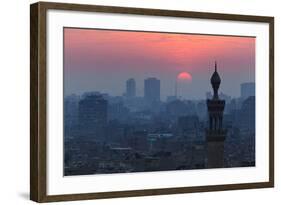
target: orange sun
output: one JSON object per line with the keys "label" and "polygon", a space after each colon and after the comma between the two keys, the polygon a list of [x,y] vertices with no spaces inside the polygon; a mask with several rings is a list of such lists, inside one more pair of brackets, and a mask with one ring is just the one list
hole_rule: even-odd
{"label": "orange sun", "polygon": [[178,74],[177,79],[180,80],[188,81],[192,81],[192,77],[190,73],[186,72],[182,72]]}

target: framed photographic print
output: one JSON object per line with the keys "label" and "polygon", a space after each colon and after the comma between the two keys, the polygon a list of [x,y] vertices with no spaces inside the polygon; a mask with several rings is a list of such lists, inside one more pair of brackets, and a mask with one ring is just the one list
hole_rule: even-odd
{"label": "framed photographic print", "polygon": [[31,201],[44,202],[184,193],[274,187],[274,24],[274,17],[148,9],[40,2],[31,5],[30,38],[31,83],[30,194]]}

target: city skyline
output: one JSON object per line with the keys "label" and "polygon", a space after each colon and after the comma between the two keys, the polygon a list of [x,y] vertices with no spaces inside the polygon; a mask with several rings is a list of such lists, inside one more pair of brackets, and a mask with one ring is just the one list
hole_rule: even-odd
{"label": "city skyline", "polygon": [[[220,95],[219,90],[223,79],[217,70],[217,66],[215,62],[213,74],[209,80],[212,91],[206,99],[199,101],[186,101],[175,98],[165,102],[160,102],[160,80],[148,77],[145,81],[145,95],[141,98],[135,98],[135,79],[127,79],[126,84],[126,94],[122,96],[111,96],[95,92],[83,94],[81,98],[77,96],[70,96],[64,99],[64,175],[105,174],[120,173],[199,169],[242,167],[248,167],[255,166],[255,98],[254,83],[241,83],[241,98],[230,98],[226,95]],[[184,74],[181,79],[189,79],[188,75]]]}
{"label": "city skyline", "polygon": [[204,99],[206,92],[211,91],[207,83],[208,76],[213,72],[214,61],[217,60],[218,64],[218,69],[223,79],[221,92],[226,93],[234,97],[240,97],[240,84],[246,82],[255,82],[255,39],[248,37],[217,36],[186,34],[176,34],[141,32],[85,29],[74,29],[68,28],[64,30],[64,44],[65,50],[64,59],[65,65],[64,78],[65,96],[74,93],[79,95],[87,91],[99,91],[103,93],[107,93],[113,96],[122,96],[126,91],[126,81],[131,78],[135,80],[137,96],[144,96],[144,79],[151,77],[155,77],[161,81],[161,100],[165,101],[167,97],[175,95],[175,85],[177,81],[177,77],[180,73],[185,72],[190,73],[192,80],[182,88],[178,85],[178,96],[182,96],[187,99]]}
{"label": "city skyline", "polygon": [[[129,78],[125,83],[124,88],[124,92],[120,95],[109,95],[111,94],[105,92],[101,92],[97,90],[81,91],[81,93],[70,93],[69,95],[65,95],[65,97],[68,97],[74,95],[78,96],[82,96],[88,93],[98,93],[101,95],[105,95],[103,94],[113,97],[125,97],[134,98],[136,97],[145,98],[145,92],[141,95],[136,95],[137,86],[134,78]],[[232,96],[220,91],[218,95],[224,95],[225,97],[229,97],[233,99],[238,98],[244,98],[244,99],[250,96],[255,96],[255,83],[253,82],[242,82],[239,86],[239,95],[237,96]],[[177,86],[173,87],[175,89],[173,94],[169,96],[168,96],[164,99],[160,99],[160,101],[164,102],[169,101],[169,98],[183,100],[205,100],[210,98],[211,92],[212,91],[207,91],[204,93],[202,98],[195,99],[183,98],[182,96],[178,95]],[[150,77],[146,79],[144,79],[144,82],[149,79],[155,79],[160,81],[160,86],[162,81],[156,78]],[[144,92],[145,90],[145,82],[144,84]],[[161,87],[159,91],[161,94]],[[130,87],[130,85],[134,87],[135,88]]]}

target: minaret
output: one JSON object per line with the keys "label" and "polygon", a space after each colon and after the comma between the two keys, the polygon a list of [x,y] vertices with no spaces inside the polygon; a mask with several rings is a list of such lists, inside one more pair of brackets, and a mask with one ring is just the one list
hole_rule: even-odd
{"label": "minaret", "polygon": [[208,112],[209,118],[209,127],[206,131],[207,151],[207,167],[210,168],[217,168],[224,167],[224,143],[226,135],[226,130],[222,128],[223,114],[225,105],[225,101],[220,99],[219,100],[218,91],[221,81],[220,77],[217,71],[217,64],[215,61],[215,70],[210,80],[212,85],[213,91],[213,98],[211,99],[207,99]]}

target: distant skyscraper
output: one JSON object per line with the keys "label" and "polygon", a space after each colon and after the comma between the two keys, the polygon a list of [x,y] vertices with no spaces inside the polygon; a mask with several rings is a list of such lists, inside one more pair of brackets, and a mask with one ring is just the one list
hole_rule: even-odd
{"label": "distant skyscraper", "polygon": [[159,80],[155,78],[146,78],[144,82],[144,97],[146,101],[150,103],[159,102],[160,100],[160,80]]}
{"label": "distant skyscraper", "polygon": [[136,95],[136,83],[134,79],[132,78],[131,78],[127,80],[126,83],[126,96],[129,97],[135,97]]}
{"label": "distant skyscraper", "polygon": [[255,96],[255,83],[251,82],[247,82],[249,83],[243,83],[240,85],[241,91],[241,96],[244,100],[245,99],[251,96]]}
{"label": "distant skyscraper", "polygon": [[217,71],[217,64],[215,64],[215,71],[212,76],[211,78],[211,82],[213,89],[213,98],[211,99],[207,99],[207,103],[209,116],[209,127],[206,131],[207,149],[207,155],[208,159],[207,166],[209,168],[216,168],[223,167],[224,165],[224,143],[226,135],[226,130],[222,128],[223,114],[225,105],[225,101],[224,100],[220,100],[218,95],[218,91],[221,81],[220,77]]}
{"label": "distant skyscraper", "polygon": [[82,135],[91,136],[98,138],[103,138],[105,135],[105,129],[107,122],[107,108],[108,104],[106,100],[100,95],[89,95],[84,98],[84,99],[80,100],[79,105],[79,126],[80,132]]}
{"label": "distant skyscraper", "polygon": [[239,124],[240,124],[240,128],[244,130],[246,129],[250,131],[251,132],[255,132],[255,98],[254,96],[250,96],[250,97],[243,101],[241,109],[241,112],[238,118]]}

